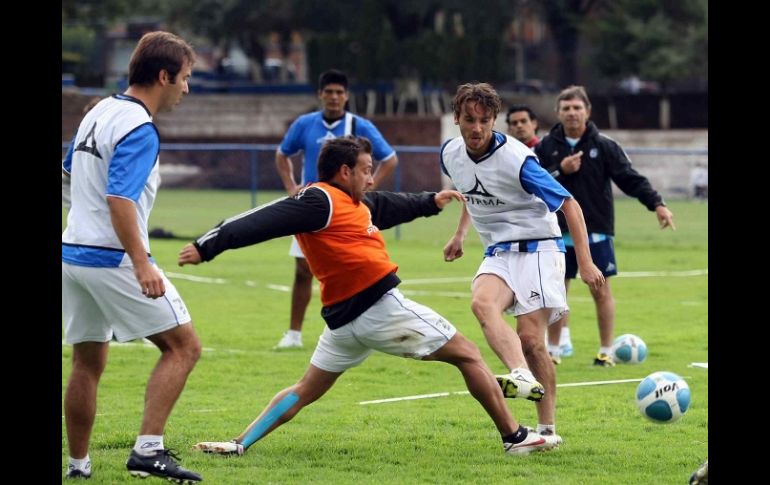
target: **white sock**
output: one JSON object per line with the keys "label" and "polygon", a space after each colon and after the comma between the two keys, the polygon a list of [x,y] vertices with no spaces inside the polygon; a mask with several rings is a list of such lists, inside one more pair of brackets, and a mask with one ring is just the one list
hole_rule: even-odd
{"label": "white sock", "polygon": [[554,345],[548,344],[547,348],[550,355],[555,356],[560,356],[561,354],[560,345]]}
{"label": "white sock", "polygon": [[533,380],[533,381],[536,380],[530,370],[526,368],[520,367],[519,368],[515,368],[510,370],[511,375],[512,374],[519,374],[526,378]]}
{"label": "white sock", "polygon": [[164,450],[163,435],[139,435],[136,440],[135,445],[133,449],[140,455],[147,456],[154,454],[157,450]]}
{"label": "white sock", "polygon": [[611,356],[612,352],[611,351],[611,347],[600,346],[599,353],[602,353],[608,356]]}
{"label": "white sock", "polygon": [[556,435],[555,428],[555,424],[547,425],[542,424],[538,423],[536,431],[540,434],[544,432],[545,431],[549,431],[551,435],[552,434]]}
{"label": "white sock", "polygon": [[287,332],[287,335],[291,336],[297,339],[300,339],[302,334],[301,335],[301,331],[298,331],[289,329]]}
{"label": "white sock", "polygon": [[569,327],[564,327],[562,328],[560,336],[559,345],[563,345],[567,344],[571,342],[570,335],[570,331]]}
{"label": "white sock", "polygon": [[69,464],[72,468],[82,470],[90,473],[91,462],[90,464],[90,456],[87,454],[84,458],[80,459],[76,459],[69,456]]}

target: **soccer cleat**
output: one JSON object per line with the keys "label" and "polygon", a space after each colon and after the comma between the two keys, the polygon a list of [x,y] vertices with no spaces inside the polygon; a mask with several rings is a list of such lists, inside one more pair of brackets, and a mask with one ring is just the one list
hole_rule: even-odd
{"label": "soccer cleat", "polygon": [[273,350],[300,349],[304,348],[302,342],[301,335],[297,335],[295,332],[286,331],[281,339],[277,345],[273,347]]}
{"label": "soccer cleat", "polygon": [[154,454],[147,456],[140,455],[133,449],[126,464],[129,473],[133,476],[143,478],[150,476],[165,478],[170,481],[180,483],[194,483],[202,481],[202,477],[196,473],[179,466],[174,460],[181,459],[170,449],[157,450]]}
{"label": "soccer cleat", "polygon": [[611,357],[603,353],[599,353],[592,363],[596,366],[610,367],[614,367],[615,363]]}
{"label": "soccer cleat", "polygon": [[504,397],[509,398],[525,398],[532,401],[540,401],[545,393],[544,388],[539,382],[535,380],[530,371],[526,369],[515,369],[509,374],[501,375],[497,375],[496,379],[502,390]]}
{"label": "soccer cleat", "polygon": [[545,430],[538,433],[535,429],[528,426],[524,427],[531,433],[537,433],[541,435],[545,440],[552,443],[556,448],[564,442],[560,435],[556,434],[550,430]]}
{"label": "soccer cleat", "polygon": [[520,443],[516,443],[504,442],[503,444],[505,453],[513,455],[526,455],[533,451],[546,451],[554,448],[559,445],[553,440],[548,440],[543,436],[535,432],[528,428],[528,433],[526,438]]}
{"label": "soccer cleat", "polygon": [[236,455],[240,456],[244,454],[245,450],[242,444],[233,440],[228,442],[200,442],[194,445],[192,449],[203,451],[204,453],[208,453],[226,455]]}
{"label": "soccer cleat", "polygon": [[708,485],[708,460],[706,460],[691,476],[689,480],[689,485]]}
{"label": "soccer cleat", "polygon": [[90,466],[90,461],[87,465],[88,470],[83,470],[75,467],[71,464],[68,465],[68,470],[64,478],[71,479],[81,478],[84,479],[90,479],[91,475]]}
{"label": "soccer cleat", "polygon": [[569,341],[563,344],[560,344],[560,355],[563,357],[571,357],[573,354],[574,350],[571,341]]}

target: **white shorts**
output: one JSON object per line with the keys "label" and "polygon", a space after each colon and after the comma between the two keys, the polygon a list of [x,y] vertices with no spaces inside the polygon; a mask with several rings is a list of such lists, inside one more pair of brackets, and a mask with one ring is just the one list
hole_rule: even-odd
{"label": "white shorts", "polygon": [[339,373],[361,364],[374,349],[393,355],[407,358],[420,359],[435,352],[447,343],[456,334],[456,328],[432,309],[405,298],[397,288],[393,288],[361,315],[342,327],[332,330],[326,327],[319,340],[310,363],[325,371]]}
{"label": "white shorts", "polygon": [[289,251],[289,255],[296,258],[300,258],[305,259],[305,256],[301,249],[295,236],[292,236],[292,240],[291,245]]}
{"label": "white shorts", "polygon": [[485,257],[473,279],[483,274],[494,274],[501,278],[514,293],[514,303],[505,313],[512,313],[516,316],[531,313],[543,308],[549,308],[553,310],[548,324],[554,323],[569,311],[566,300],[566,290],[564,282],[565,270],[565,254],[557,251],[529,252],[516,252],[508,251],[499,253],[493,256]]}
{"label": "white shorts", "polygon": [[98,268],[73,265],[62,262],[62,310],[65,333],[65,341],[70,344],[85,342],[109,342],[114,336],[118,341],[123,342],[153,335],[190,322],[191,318],[183,301],[173,284],[162,273],[166,291],[164,296],[156,299],[147,298],[142,293],[131,266],[112,268]]}

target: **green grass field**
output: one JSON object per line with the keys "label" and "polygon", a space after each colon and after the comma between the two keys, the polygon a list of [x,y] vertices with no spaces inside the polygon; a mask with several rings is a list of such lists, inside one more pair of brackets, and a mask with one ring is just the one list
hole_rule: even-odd
{"label": "green grass field", "polygon": [[[229,440],[247,426],[277,391],[293,383],[303,374],[323,326],[316,289],[305,323],[303,351],[271,352],[287,326],[293,262],[288,256],[288,237],[220,255],[214,262],[179,269],[175,258],[184,241],[152,240],[152,252],[185,299],[205,350],[172,414],[165,433],[166,446],[181,450],[182,465],[201,473],[208,484],[265,483],[391,484],[418,483],[527,483],[586,484],[600,483],[683,484],[708,454],[708,371],[687,364],[708,361],[708,275],[682,276],[677,272],[708,269],[708,205],[687,201],[671,201],[677,232],[659,230],[654,215],[634,200],[616,200],[616,247],[620,276],[611,280],[617,305],[616,334],[632,333],[644,338],[650,351],[645,363],[598,369],[590,365],[599,345],[592,300],[586,286],[576,281],[570,289],[571,325],[575,354],[557,367],[558,384],[641,378],[655,371],[668,370],[686,378],[692,393],[691,408],[679,422],[662,426],[648,422],[637,411],[634,399],[636,383],[559,388],[556,423],[565,443],[556,451],[521,457],[505,456],[494,425],[474,399],[468,395],[364,405],[360,401],[465,390],[460,373],[448,364],[413,361],[377,353],[342,377],[328,394],[238,458],[211,456],[189,450],[195,442]],[[440,215],[402,226],[399,241],[393,229],[384,232],[392,259],[400,265],[401,289],[406,295],[437,310],[477,344],[494,373],[506,371],[486,343],[469,306],[469,282],[480,261],[482,248],[475,233],[468,234],[465,256],[452,264],[443,262],[442,249],[456,226],[459,205],[453,203]],[[99,392],[98,412],[90,448],[94,474],[90,483],[136,483],[125,470],[125,461],[140,426],[145,381],[160,352],[138,344],[113,345]],[[159,194],[150,227],[160,226],[179,235],[196,236],[226,217],[251,207],[248,192],[190,191],[164,189]],[[509,404],[516,419],[531,426],[537,422],[533,403],[512,399]],[[71,346],[62,345],[62,394],[71,368]],[[192,281],[176,275],[222,278],[218,284]],[[67,450],[62,417],[62,475],[66,469]],[[666,276],[633,276],[634,272],[672,272]],[[261,193],[257,202],[263,203],[281,194]]]}

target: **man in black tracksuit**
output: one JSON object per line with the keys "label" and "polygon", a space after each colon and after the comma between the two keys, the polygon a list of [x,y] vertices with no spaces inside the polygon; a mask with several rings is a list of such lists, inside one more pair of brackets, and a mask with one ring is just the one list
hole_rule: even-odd
{"label": "man in black tracksuit", "polygon": [[[632,168],[630,160],[618,143],[599,132],[595,124],[589,120],[591,105],[584,88],[580,86],[569,86],[557,98],[557,111],[560,123],[556,124],[534,149],[543,167],[571,193],[583,209],[593,261],[606,278],[618,274],[612,240],[614,236],[614,210],[611,180],[626,194],[636,198],[651,211],[655,212],[661,228],[670,227],[674,229],[673,216],[661,197],[652,187],[647,178]],[[595,303],[600,336],[600,350],[593,364],[607,367],[615,365],[611,355],[615,314],[615,306],[608,278],[605,285],[591,292]],[[549,327],[549,350],[555,363],[560,363],[560,355],[567,356],[572,355],[572,345],[568,335],[568,313],[561,321]],[[576,276],[577,266],[574,249],[564,218],[558,213],[559,223],[567,245],[565,285]]]}

